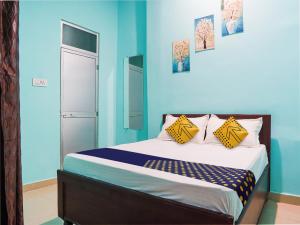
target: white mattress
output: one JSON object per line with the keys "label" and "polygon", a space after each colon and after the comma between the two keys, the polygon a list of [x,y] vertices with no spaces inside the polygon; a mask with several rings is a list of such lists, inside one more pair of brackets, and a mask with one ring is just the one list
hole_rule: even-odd
{"label": "white mattress", "polygon": [[[64,170],[132,189],[153,195],[216,211],[231,215],[237,220],[243,208],[243,206],[235,191],[226,187],[187,177],[170,173],[138,166],[95,157],[73,153],[67,155],[64,160]],[[164,141],[157,139],[152,139],[144,141],[114,146],[111,148],[141,153],[168,158],[235,168],[251,170],[258,181],[268,163],[267,153],[264,145],[260,145],[256,147],[237,147],[232,150],[228,150],[224,146],[216,144],[203,144],[189,143],[182,145],[172,141]]]}

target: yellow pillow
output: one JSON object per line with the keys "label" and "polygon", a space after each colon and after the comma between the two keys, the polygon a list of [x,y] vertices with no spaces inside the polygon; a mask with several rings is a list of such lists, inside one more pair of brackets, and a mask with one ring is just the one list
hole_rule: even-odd
{"label": "yellow pillow", "polygon": [[166,129],[166,130],[170,135],[170,136],[174,138],[177,143],[183,144],[191,140],[196,134],[199,130],[197,126],[192,123],[185,115],[181,115],[171,126]]}
{"label": "yellow pillow", "polygon": [[214,132],[214,134],[220,141],[224,146],[231,149],[239,145],[248,134],[247,130],[240,125],[234,118],[235,117],[230,117],[229,119],[225,121],[223,125]]}

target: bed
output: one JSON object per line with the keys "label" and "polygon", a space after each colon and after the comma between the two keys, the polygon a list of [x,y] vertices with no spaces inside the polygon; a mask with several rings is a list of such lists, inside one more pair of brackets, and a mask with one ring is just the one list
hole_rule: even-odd
{"label": "bed", "polygon": [[[251,170],[257,179],[256,185],[244,208],[235,192],[225,187],[203,181],[165,172],[95,157],[78,154],[70,154],[65,157],[63,170],[58,170],[58,203],[59,215],[68,225],[73,223],[80,224],[234,224],[257,223],[269,189],[270,123],[271,115],[233,115],[238,119],[263,117],[263,125],[260,135],[260,145],[254,148],[239,147],[233,151],[226,151],[222,145],[209,144],[201,145],[193,143],[186,143],[183,151],[182,146],[172,141],[163,141],[155,139],[129,144],[114,146],[114,148],[130,152],[135,152],[169,158],[217,165],[243,169]],[[185,114],[189,117],[197,117],[203,114]],[[226,118],[230,115],[217,115],[221,118]],[[164,123],[166,115],[162,115]]]}

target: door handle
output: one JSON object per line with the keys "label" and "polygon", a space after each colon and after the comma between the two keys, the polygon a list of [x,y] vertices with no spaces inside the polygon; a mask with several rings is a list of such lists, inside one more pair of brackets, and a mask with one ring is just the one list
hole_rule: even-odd
{"label": "door handle", "polygon": [[72,117],[74,115],[72,114],[63,114],[62,117],[65,118]]}
{"label": "door handle", "polygon": [[84,113],[86,114],[71,113],[65,113],[60,116],[63,118],[93,118],[98,116],[97,113],[93,114],[88,114]]}

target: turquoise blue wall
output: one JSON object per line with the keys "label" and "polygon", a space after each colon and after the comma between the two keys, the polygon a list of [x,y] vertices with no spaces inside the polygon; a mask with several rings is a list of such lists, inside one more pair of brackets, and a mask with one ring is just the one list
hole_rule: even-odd
{"label": "turquoise blue wall", "polygon": [[[136,141],[146,139],[148,135],[147,119],[147,67],[146,62],[147,58],[146,45],[146,1],[119,1],[118,26],[118,63],[117,70],[118,78],[116,82],[117,87],[116,91],[117,99],[116,110],[117,108],[117,121],[116,125],[117,135],[117,140],[116,140],[118,144],[123,143],[135,142]],[[130,56],[135,56],[137,55],[144,55],[144,88],[144,125],[143,129],[139,130],[124,129],[124,118],[123,114],[124,110],[124,94],[123,66],[124,58]]]}
{"label": "turquoise blue wall", "polygon": [[[299,146],[300,111],[299,42],[299,29],[298,0],[274,3],[270,0],[260,0],[245,1],[244,14],[245,33],[221,38],[219,0],[188,1],[170,0],[147,2],[147,14],[145,2],[102,1],[94,2],[20,2],[20,60],[21,112],[23,179],[25,184],[54,177],[59,166],[59,124],[60,38],[60,18],[85,26],[100,33],[100,69],[99,74],[100,92],[99,105],[100,109],[99,144],[103,146],[140,140],[150,137],[156,136],[159,131],[162,113],[170,112],[257,113],[272,113],[272,191],[276,192],[300,195],[299,187],[300,181],[296,176],[300,171],[297,161],[300,157]],[[145,130],[135,131],[123,129],[123,57],[139,54],[147,55],[149,128],[145,116]],[[194,18],[215,13],[216,41],[216,50],[194,54],[193,31]],[[171,41],[189,38],[191,42],[191,72],[173,75],[171,71]],[[33,77],[47,78],[50,85],[46,88],[35,88],[30,85]],[[147,116],[147,103],[144,110]]]}
{"label": "turquoise blue wall", "polygon": [[[100,146],[111,145],[115,143],[116,135],[115,123],[116,113],[115,103],[116,95],[117,52],[118,24],[118,2],[114,1],[101,1],[97,2],[93,1],[84,2],[74,1],[20,1],[20,74],[21,108],[22,159],[23,167],[23,180],[25,184],[55,177],[57,168],[59,168],[60,152],[60,123],[59,119],[60,109],[60,20],[63,19],[88,28],[100,33],[99,80],[100,87],[99,108],[99,142]],[[32,87],[31,83],[33,77],[40,77],[48,79],[50,85],[45,88],[40,88]]]}
{"label": "turquoise blue wall", "polygon": [[[148,75],[148,113],[149,117],[148,126],[149,137],[155,137],[159,132],[162,113],[188,112],[193,113],[267,113],[272,114],[272,146],[271,169],[271,188],[273,192],[300,195],[299,163],[300,155],[300,100],[299,91],[300,85],[299,78],[299,11],[298,0],[283,1],[261,0],[244,1],[244,33],[221,38],[221,27],[220,0],[215,0],[171,0],[159,1],[155,0],[147,2],[147,33]],[[211,14],[215,14],[215,49],[195,54],[193,33],[194,19]],[[172,74],[172,41],[190,38],[191,44],[191,73]]]}
{"label": "turquoise blue wall", "polygon": [[[40,2],[20,1],[20,74],[21,104],[22,157],[23,167],[23,180],[25,184],[55,177],[56,171],[59,167],[60,153],[60,123],[59,119],[60,109],[60,20],[62,19],[85,27],[100,33],[99,78],[99,147],[146,139],[148,130],[147,123],[147,91],[145,87],[145,108],[144,129],[137,131],[123,129],[123,60],[125,56],[143,55],[146,63],[146,1],[89,1],[65,2],[49,1]],[[47,78],[50,85],[46,88],[31,87],[32,77]],[[147,80],[145,71],[145,85]]]}

